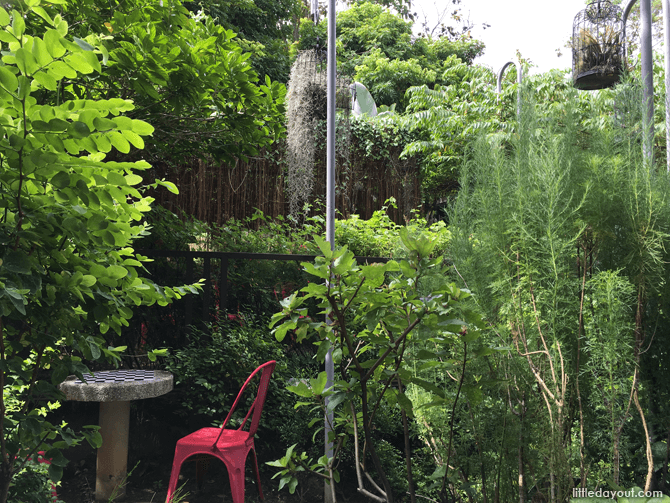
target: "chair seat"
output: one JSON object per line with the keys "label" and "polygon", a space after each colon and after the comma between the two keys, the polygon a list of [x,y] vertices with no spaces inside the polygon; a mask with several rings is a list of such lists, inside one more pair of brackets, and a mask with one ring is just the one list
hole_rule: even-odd
{"label": "chair seat", "polygon": [[237,447],[242,447],[249,444],[250,439],[253,443],[253,438],[250,438],[249,432],[245,431],[224,429],[222,433],[220,428],[206,427],[190,434],[178,440],[177,444],[181,446],[194,448],[195,447],[210,450],[210,449],[221,432],[221,436],[216,445],[229,449]]}

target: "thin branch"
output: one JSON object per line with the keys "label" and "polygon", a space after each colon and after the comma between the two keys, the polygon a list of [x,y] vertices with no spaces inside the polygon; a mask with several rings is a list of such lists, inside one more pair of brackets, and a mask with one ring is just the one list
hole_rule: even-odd
{"label": "thin branch", "polygon": [[444,496],[446,493],[446,483],[449,470],[449,463],[451,455],[454,427],[455,411],[465,376],[465,372],[467,360],[467,343],[464,341],[464,350],[462,372],[461,377],[452,409],[450,425],[450,434],[447,455],[445,473],[442,481],[442,485],[439,493]]}

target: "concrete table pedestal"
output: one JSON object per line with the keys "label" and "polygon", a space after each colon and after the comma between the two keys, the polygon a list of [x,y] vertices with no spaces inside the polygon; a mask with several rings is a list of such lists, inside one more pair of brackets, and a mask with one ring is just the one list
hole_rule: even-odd
{"label": "concrete table pedestal", "polygon": [[100,411],[99,422],[102,444],[97,453],[96,481],[95,500],[106,501],[116,492],[117,498],[123,498],[125,494],[125,484],[123,484],[127,471],[130,401],[160,396],[173,390],[173,376],[169,372],[161,371],[131,370],[96,371],[93,376],[85,376],[85,383],[75,376],[70,376],[59,386],[69,400],[100,402]]}

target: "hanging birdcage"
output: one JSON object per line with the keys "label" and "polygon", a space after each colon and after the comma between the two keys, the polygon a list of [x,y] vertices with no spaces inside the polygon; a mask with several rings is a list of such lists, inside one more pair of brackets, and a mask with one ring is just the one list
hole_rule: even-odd
{"label": "hanging birdcage", "polygon": [[573,54],[573,83],[576,88],[584,90],[593,90],[611,87],[620,80],[623,68],[624,54],[624,43],[622,29],[622,10],[617,6],[613,5],[607,0],[595,0],[578,13],[574,20],[572,40]]}

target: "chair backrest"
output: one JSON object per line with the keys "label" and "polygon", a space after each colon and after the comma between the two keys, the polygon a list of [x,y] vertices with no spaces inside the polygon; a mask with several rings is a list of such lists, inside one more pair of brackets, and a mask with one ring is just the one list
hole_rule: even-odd
{"label": "chair backrest", "polygon": [[249,432],[249,435],[252,436],[256,433],[267,393],[270,378],[276,365],[275,360],[264,363],[251,373],[242,387],[222,426],[222,431],[226,427],[242,396],[246,388],[256,375],[261,371],[260,382],[258,388],[256,397],[245,417],[239,429],[242,429],[250,415],[253,411]]}

